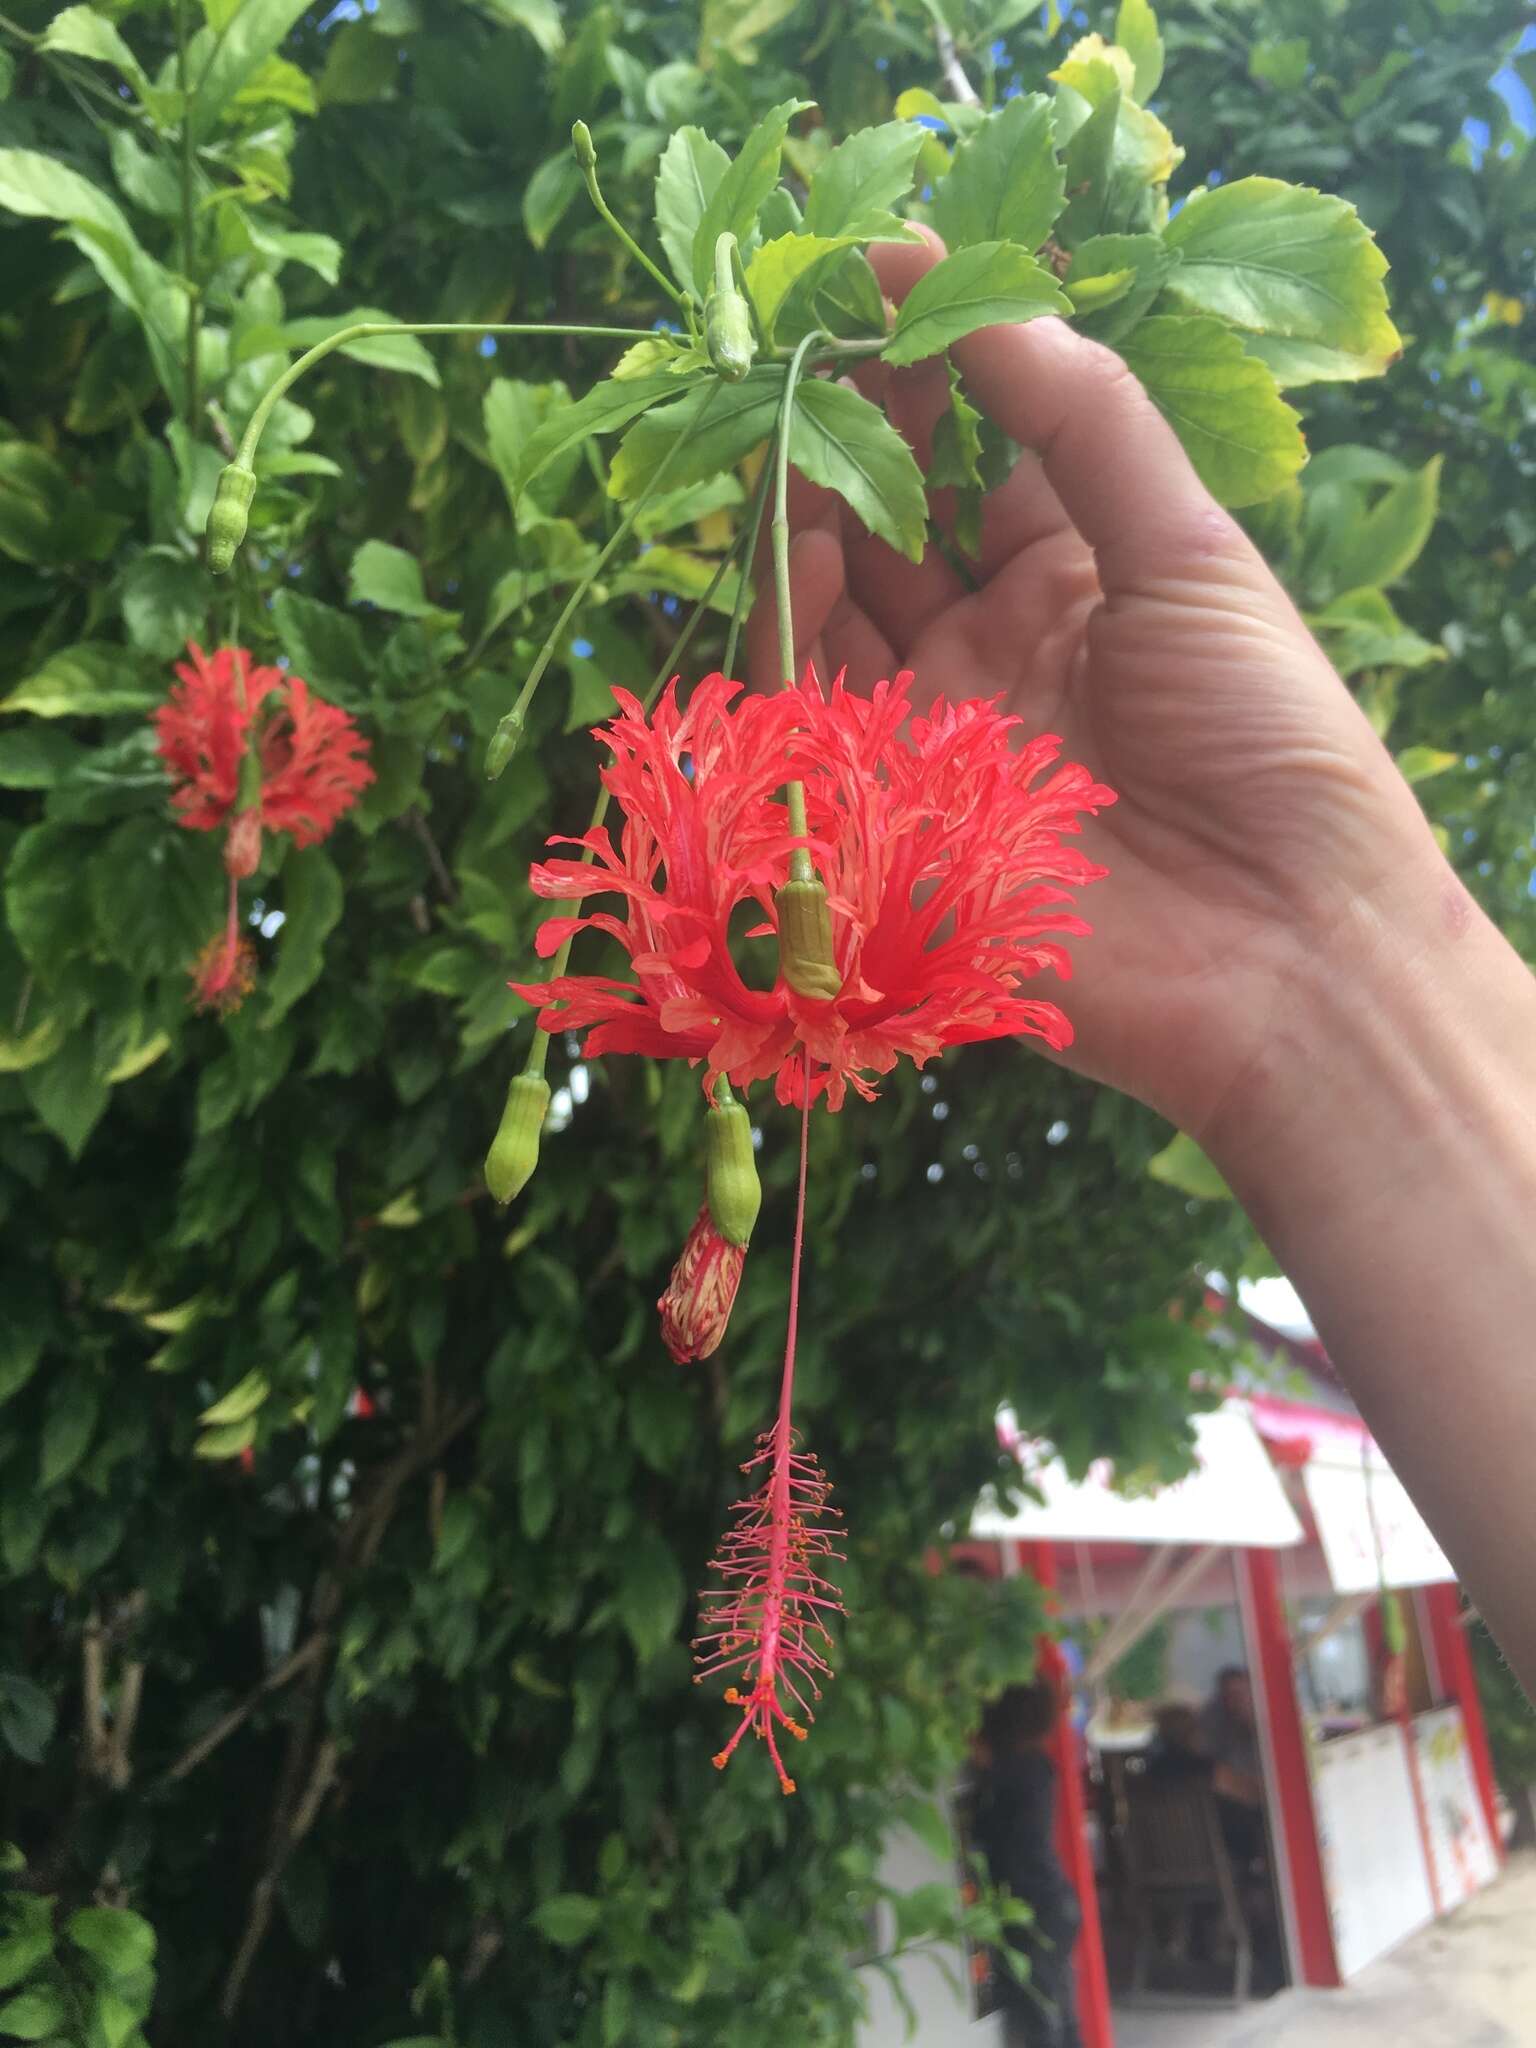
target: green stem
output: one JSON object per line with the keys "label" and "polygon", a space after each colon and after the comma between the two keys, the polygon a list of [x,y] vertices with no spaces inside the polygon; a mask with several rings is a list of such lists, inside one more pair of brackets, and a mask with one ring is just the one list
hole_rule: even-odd
{"label": "green stem", "polygon": [[[676,672],[677,665],[692,639],[714,595],[732,562],[738,560],[744,582],[750,568],[751,546],[743,554],[742,543],[748,531],[744,527],[723,556],[711,580],[667,654],[642,699],[642,708],[648,715],[667,680]],[[550,1034],[536,1028],[523,1071],[542,1078],[544,1072]],[[587,827],[588,834],[599,829],[605,821],[611,797],[606,785],[599,790]],[[572,942],[570,935],[562,943],[554,958],[549,978],[555,980],[566,974]],[[572,916],[577,908],[577,898],[558,901],[552,915]],[[590,849],[583,849],[581,863],[590,865],[594,857]]]}
{"label": "green stem", "polygon": [[603,340],[653,339],[653,330],[622,327],[564,325],[541,323],[494,324],[446,322],[412,323],[359,322],[337,331],[302,354],[268,389],[254,411],[242,437],[238,459],[243,468],[252,468],[259,439],[278,400],[315,364],[337,350],[358,339],[394,335],[455,335],[468,334],[514,336],[565,335]]}
{"label": "green stem", "polygon": [[[812,330],[798,344],[786,374],[776,453],[775,512],[771,532],[781,670],[784,687],[794,687],[796,655],[794,639],[789,558],[789,532],[787,502],[789,447],[795,391],[806,355],[815,341],[825,339],[820,330]],[[791,833],[800,839],[809,835],[803,783],[795,779],[785,786]],[[790,878],[798,883],[814,880],[814,870],[808,849],[799,846],[790,856]]]}
{"label": "green stem", "polygon": [[196,269],[193,181],[194,175],[193,144],[187,89],[187,57],[186,0],[177,0],[176,25],[177,82],[182,104],[180,147],[180,186],[183,271],[187,281],[187,423],[190,434],[196,436],[200,391],[200,291]]}
{"label": "green stem", "polygon": [[765,459],[757,484],[747,529],[747,541],[742,560],[742,573],[730,622],[722,663],[722,671],[728,678],[733,676],[740,633],[744,621],[753,565],[756,561],[758,544],[772,473],[771,464]]}
{"label": "green stem", "polygon": [[590,161],[583,160],[578,150],[578,156],[589,197],[599,216],[619,241],[642,266],[665,293],[684,312],[690,335],[696,334],[694,302],[691,295],[678,288],[650,257],[612,212],[605,199],[598,180],[594,152]]}
{"label": "green stem", "polygon": [[[644,506],[658,490],[675,459],[704,422],[724,386],[717,379],[704,400],[692,429],[679,435],[627,509],[624,516],[584,577],[578,582],[545,639],[513,707],[502,722],[503,728],[520,735],[529,705],[567,627],[611,557],[627,537]],[[496,763],[495,774],[499,774],[502,763]]]}

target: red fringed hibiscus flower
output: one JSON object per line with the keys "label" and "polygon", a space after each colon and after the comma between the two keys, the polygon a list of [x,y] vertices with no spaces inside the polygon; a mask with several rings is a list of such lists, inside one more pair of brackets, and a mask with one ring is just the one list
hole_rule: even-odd
{"label": "red fringed hibiscus flower", "polygon": [[[539,957],[550,957],[571,932],[591,928],[615,937],[630,957],[632,981],[577,974],[514,988],[541,1008],[542,1029],[586,1029],[585,1053],[632,1052],[704,1063],[706,1093],[722,1072],[738,1087],[774,1075],[780,1101],[799,1102],[803,1074],[836,1111],[850,1085],[865,1097],[904,1053],[920,1066],[948,1045],[1026,1032],[1059,1049],[1071,1043],[1071,1026],[1057,1005],[1019,993],[1043,969],[1071,972],[1062,939],[1091,929],[1070,907],[1072,889],[1107,872],[1064,841],[1114,795],[1077,764],[1054,768],[1061,742],[1049,734],[1012,747],[1019,721],[985,700],[937,701],[927,717],[910,717],[910,671],[858,698],[838,679],[828,697],[810,671],[799,688],[752,697],[718,674],[701,682],[683,711],[670,684],[649,723],[636,698],[616,689],[619,715],[597,734],[615,755],[602,778],[625,815],[619,848],[602,828],[574,841],[593,861],[558,858],[534,864],[530,886],[547,899],[619,894],[623,911],[548,918],[537,935]],[[827,1001],[796,994],[777,973],[770,986],[754,987],[733,959],[732,941],[775,933],[774,896],[804,842],[828,892],[839,992]],[[793,836],[781,791],[793,779],[806,789],[808,841]],[[763,919],[744,933],[735,915],[745,904]]]}
{"label": "red fringed hibiscus flower", "polygon": [[[346,712],[312,695],[306,682],[277,668],[254,665],[247,649],[222,648],[211,656],[189,642],[190,661],[176,666],[177,683],[155,717],[159,753],[173,779],[172,803],[184,827],[209,832],[257,810],[261,829],[290,832],[300,848],[323,840],[374,777],[367,760],[368,744]],[[245,873],[255,870],[252,849],[231,844]],[[252,751],[259,769],[259,790],[247,769],[244,787],[241,773]]]}
{"label": "red fringed hibiscus flower", "polygon": [[181,824],[196,831],[225,830],[224,865],[229,880],[225,925],[192,965],[193,999],[199,1008],[227,1012],[239,1007],[255,980],[254,949],[238,928],[238,881],[253,874],[260,862],[263,831],[289,831],[300,848],[322,841],[373,778],[366,741],[345,712],[311,695],[307,683],[276,668],[253,666],[248,650],[223,648],[211,656],[189,642],[190,662],[176,666],[177,683],[155,715],[158,751],[173,780],[171,802]]}

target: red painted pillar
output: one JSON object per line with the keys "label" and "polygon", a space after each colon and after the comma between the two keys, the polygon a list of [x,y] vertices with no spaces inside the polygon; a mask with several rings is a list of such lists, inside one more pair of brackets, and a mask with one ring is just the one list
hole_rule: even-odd
{"label": "red painted pillar", "polygon": [[[1081,1748],[1069,1715],[1061,1714],[1051,1749],[1058,1780],[1057,1821],[1057,1854],[1077,1893],[1083,1920],[1075,1955],[1078,2018],[1084,2048],[1113,2048],[1113,2027],[1095,1871],[1087,1832]],[[1054,1544],[1043,1542],[1019,1542],[1019,1561],[1049,1593],[1057,1584]]]}
{"label": "red painted pillar", "polygon": [[1258,1695],[1268,1735],[1278,1809],[1270,1820],[1283,1843],[1302,1979],[1307,1985],[1336,1987],[1342,1982],[1334,1950],[1317,1824],[1312,1798],[1306,1739],[1294,1678],[1293,1653],[1284,1613],[1275,1552],[1244,1548],[1234,1553],[1247,1595],[1246,1606],[1252,1629]]}
{"label": "red painted pillar", "polygon": [[1473,1662],[1461,1616],[1460,1588],[1445,1582],[1422,1589],[1441,1680],[1448,1704],[1454,1702],[1461,1709],[1473,1774],[1497,1856],[1503,1861],[1505,1850],[1499,1827],[1495,1782],[1482,1707]]}

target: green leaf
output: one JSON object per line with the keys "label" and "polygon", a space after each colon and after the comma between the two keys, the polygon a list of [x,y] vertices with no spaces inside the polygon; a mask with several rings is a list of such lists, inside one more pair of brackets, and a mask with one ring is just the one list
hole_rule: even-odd
{"label": "green leaf", "polygon": [[1217,319],[1158,315],[1142,319],[1119,351],[1178,433],[1202,481],[1224,505],[1239,506],[1257,502],[1281,488],[1302,467],[1306,451],[1295,412],[1282,399],[1271,373],[1244,350],[1240,339]]}
{"label": "green leaf", "polygon": [[[515,508],[521,492],[520,478],[526,452],[541,428],[567,414],[572,403],[563,383],[535,384],[499,377],[487,388],[482,413],[488,451]],[[555,510],[581,461],[580,437],[569,440],[559,456],[540,460],[539,490],[530,493],[525,509],[538,517]],[[668,378],[674,394],[678,386]]]}
{"label": "green leaf", "polygon": [[800,0],[704,0],[700,26],[699,61],[701,68],[710,69],[722,52],[740,64],[749,65],[757,60],[756,41],[793,14]]}
{"label": "green leaf", "polygon": [[10,1989],[35,1968],[41,1962],[52,1955],[54,1943],[51,1927],[33,1932],[18,1933],[0,1941],[0,1989]]}
{"label": "green leaf", "polygon": [[1352,523],[1341,536],[1325,565],[1330,581],[1339,589],[1390,585],[1406,574],[1425,547],[1436,520],[1442,458],[1438,456],[1388,487],[1362,519]]}
{"label": "green leaf", "polygon": [[1092,337],[1112,345],[1118,343],[1148,311],[1179,260],[1157,234],[1110,234],[1088,238],[1074,252],[1061,286],[1071,301],[1081,327]]}
{"label": "green leaf", "polygon": [[195,137],[205,137],[226,107],[275,52],[308,6],[308,0],[244,0],[216,37],[209,60],[193,88],[188,117]]}
{"label": "green leaf", "polygon": [[1401,353],[1401,340],[1388,314],[1383,282],[1388,264],[1353,207],[1339,199],[1270,178],[1248,177],[1192,197],[1165,230],[1166,242],[1182,259],[1171,290],[1181,302],[1218,316],[1250,334],[1284,345],[1273,366],[1291,383],[1324,376],[1357,377],[1380,373]]}
{"label": "green leaf", "polygon": [[113,1977],[131,1976],[152,1965],[157,1944],[154,1929],[147,1921],[129,1910],[95,1906],[76,1911],[65,1924],[70,1941],[95,1959]]}
{"label": "green leaf", "polygon": [[64,779],[85,755],[85,750],[64,731],[51,728],[23,727],[0,732],[0,787],[16,789],[48,789]]}
{"label": "green leaf", "polygon": [[[55,1728],[55,1712],[52,1701],[40,1687],[20,1675],[0,1673],[0,1737],[14,1754],[33,1764],[40,1764]],[[0,2014],[0,2030],[8,2026],[23,2038],[32,2038],[16,2022],[8,2022],[6,2016],[13,2008],[9,2005]]]}
{"label": "green leaf", "polygon": [[672,1549],[654,1526],[639,1529],[624,1552],[616,1600],[616,1610],[642,1664],[672,1639],[680,1619],[686,1592],[686,1584]]}
{"label": "green leaf", "polygon": [[935,190],[932,219],[952,252],[974,244],[1009,240],[1033,251],[1046,239],[1062,207],[1066,177],[1056,154],[1049,100],[1039,94],[1016,96],[957,147],[952,168]]}
{"label": "green leaf", "polygon": [[758,210],[778,180],[782,148],[789,121],[811,103],[792,98],[771,109],[747,135],[740,152],[723,175],[708,200],[695,231],[692,248],[692,282],[702,299],[708,292],[713,278],[714,250],[720,233],[733,231],[745,253],[755,227]]}
{"label": "green leaf", "polygon": [[91,2000],[91,2048],[129,2048],[130,2038],[137,2033],[139,2022],[146,2014],[149,1996],[131,2004],[116,1986],[109,1984],[97,1987]]}
{"label": "green leaf", "polygon": [[95,1374],[83,1366],[73,1366],[59,1373],[49,1386],[41,1441],[39,1486],[44,1492],[59,1483],[75,1470],[94,1438],[100,1409],[101,1385]]}
{"label": "green leaf", "polygon": [[110,1099],[110,1086],[96,1068],[93,1031],[87,1026],[72,1033],[56,1056],[41,1065],[29,1067],[22,1077],[22,1090],[35,1113],[48,1129],[62,1141],[72,1158],[78,1159]]}
{"label": "green leaf", "polygon": [[1413,669],[1446,659],[1446,650],[1422,638],[1401,620],[1381,588],[1369,587],[1346,592],[1334,598],[1323,611],[1309,614],[1307,622],[1321,637],[1330,660],[1346,680],[1362,670],[1387,667]]}
{"label": "green leaf", "polygon": [[68,2014],[59,1994],[50,1988],[37,1987],[23,1992],[0,2007],[0,2033],[27,2042],[40,2040],[68,2026]]}
{"label": "green leaf", "polygon": [[908,444],[871,402],[841,384],[812,380],[798,387],[790,437],[790,459],[808,480],[839,492],[874,534],[913,561],[921,560],[926,527],[926,497],[921,474]]}
{"label": "green leaf", "polygon": [[1265,38],[1255,43],[1250,50],[1248,66],[1250,76],[1260,83],[1272,85],[1285,94],[1294,92],[1304,84],[1310,67],[1311,47],[1308,38],[1300,36],[1284,39]]}
{"label": "green leaf", "polygon": [[578,401],[558,404],[525,442],[507,479],[512,494],[517,497],[548,464],[592,434],[611,432],[626,425],[662,399],[676,399],[680,382],[669,374],[601,382]]}
{"label": "green leaf", "polygon": [[545,1900],[530,1916],[531,1923],[549,1941],[560,1947],[572,1947],[582,1944],[595,1932],[603,1916],[602,1902],[596,1897],[575,1893],[562,1893]]}
{"label": "green leaf", "polygon": [[803,223],[806,234],[826,238],[865,237],[886,232],[890,225],[890,209],[911,191],[917,157],[926,131],[914,122],[897,120],[859,131],[834,148],[812,176],[807,196]]}
{"label": "green leaf", "polygon": [[896,1816],[899,1822],[916,1834],[930,1855],[941,1864],[951,1864],[956,1854],[953,1830],[940,1806],[934,1801],[913,1795],[901,1801]]}
{"label": "green leaf", "polygon": [[1407,747],[1395,757],[1397,768],[1405,779],[1412,785],[1427,780],[1461,764],[1462,757],[1458,752],[1442,750],[1423,744]]}
{"label": "green leaf", "polygon": [[[780,409],[783,371],[763,369],[734,385],[698,384],[674,402],[649,411],[630,428],[611,459],[608,490],[621,500],[638,494],[683,433],[691,435],[687,447],[668,465],[666,481],[670,489],[722,474],[771,435]],[[702,431],[694,432],[705,401],[718,389]]]}
{"label": "green leaf", "polygon": [[425,595],[420,561],[407,551],[378,540],[365,541],[352,558],[348,581],[349,602],[373,604],[382,610],[412,618],[433,616],[438,610]]}
{"label": "green leaf", "polygon": [[199,1436],[193,1446],[193,1455],[201,1460],[216,1462],[238,1457],[254,1444],[257,1433],[257,1423],[255,1417],[247,1417],[241,1421],[209,1429]]}
{"label": "green leaf", "polygon": [[69,716],[101,716],[119,712],[143,712],[152,706],[163,692],[138,678],[133,658],[117,647],[85,641],[61,649],[0,701],[0,713],[27,713],[47,719]]}
{"label": "green leaf", "polygon": [[340,920],[344,901],[343,885],[334,865],[320,846],[292,851],[284,866],[283,906],[285,918],[280,937],[276,967],[265,983],[267,999],[263,1027],[271,1030],[318,980],[323,964],[324,942]]}
{"label": "green leaf", "polygon": [[768,342],[772,344],[778,315],[791,291],[812,271],[852,243],[853,237],[830,237],[792,232],[761,244],[753,254],[745,272],[747,288]]}
{"label": "green leaf", "polygon": [[949,405],[934,426],[930,460],[925,479],[929,488],[980,488],[982,481],[980,467],[981,447],[980,430],[982,414],[964,398],[958,373],[952,365],[947,365],[950,392]]}
{"label": "green leaf", "polygon": [[[416,376],[435,388],[442,382],[435,361],[420,339],[407,335],[362,337],[342,345],[338,353],[369,366]],[[282,329],[285,346],[305,351],[346,327],[361,324],[400,324],[395,315],[374,307],[355,307],[344,313],[289,321]]]}
{"label": "green leaf", "polygon": [[12,1279],[7,1288],[6,1316],[0,1320],[0,1405],[12,1398],[30,1380],[42,1355],[49,1331],[48,1298],[41,1282],[33,1276]]}
{"label": "green leaf", "polygon": [[554,0],[484,0],[489,10],[501,19],[526,31],[546,57],[558,56],[564,44],[565,38],[560,12]]}
{"label": "green leaf", "polygon": [[1162,79],[1164,64],[1164,47],[1159,33],[1156,15],[1148,0],[1121,0],[1116,16],[1114,42],[1130,56],[1134,69],[1133,95],[1143,106],[1151,99]]}
{"label": "green leaf", "polygon": [[132,644],[158,660],[169,661],[182,653],[188,641],[197,634],[206,616],[211,597],[209,576],[203,566],[169,550],[149,549],[134,562],[123,578],[121,600],[124,621]]}
{"label": "green leaf", "polygon": [[655,187],[655,217],[658,234],[676,280],[685,290],[694,291],[693,246],[703,216],[731,164],[727,152],[696,126],[683,126],[674,132],[661,156]]}
{"label": "green leaf", "polygon": [[115,26],[89,5],[68,6],[50,21],[37,46],[44,51],[59,51],[109,64],[121,73],[143,101],[151,97],[149,83],[139,62]]}
{"label": "green leaf", "polygon": [[271,1390],[266,1376],[259,1369],[253,1369],[215,1403],[201,1412],[198,1419],[204,1427],[218,1427],[241,1422],[254,1415],[269,1397]]}
{"label": "green leaf", "polygon": [[330,696],[354,700],[370,686],[371,663],[359,621],[341,611],[287,589],[280,589],[272,599],[272,619],[284,654],[288,657],[294,672]]}
{"label": "green leaf", "polygon": [[218,896],[205,837],[172,825],[166,817],[138,814],[115,826],[89,862],[90,900],[103,951],[129,969],[147,973],[179,972],[195,957],[217,921]]}
{"label": "green leaf", "polygon": [[1215,1166],[1195,1141],[1183,1133],[1177,1133],[1170,1143],[1149,1161],[1146,1169],[1150,1177],[1195,1198],[1206,1200],[1233,1200],[1231,1191]]}
{"label": "green leaf", "polygon": [[1071,302],[1063,296],[1052,273],[1021,248],[1006,242],[976,243],[943,259],[916,282],[899,309],[892,338],[883,352],[885,361],[906,365],[936,354],[961,337],[988,326],[1026,321],[1046,313],[1071,313]]}
{"label": "green leaf", "polygon": [[569,207],[583,188],[582,174],[568,146],[539,165],[525,188],[522,207],[523,222],[530,241],[536,249],[544,249]]}

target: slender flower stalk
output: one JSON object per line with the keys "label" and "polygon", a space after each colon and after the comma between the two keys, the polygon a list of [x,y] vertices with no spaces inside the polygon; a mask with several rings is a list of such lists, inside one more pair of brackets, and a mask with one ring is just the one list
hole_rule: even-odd
{"label": "slender flower stalk", "polygon": [[732,1510],[738,1519],[723,1538],[712,1569],[722,1583],[702,1594],[701,1633],[695,1641],[697,1684],[728,1672],[741,1674],[725,1691],[725,1702],[742,1710],[736,1730],[712,1762],[723,1770],[748,1731],[764,1742],[783,1793],[795,1791],[778,1746],[779,1731],[803,1741],[824,1681],[833,1675],[827,1656],[833,1645],[825,1617],[844,1611],[836,1589],[822,1567],[839,1558],[828,1523],[838,1512],[827,1505],[831,1486],[815,1459],[798,1447],[792,1416],[807,1184],[810,1088],[808,1080],[802,1089],[799,1170],[784,1364],[777,1420],[742,1469],[747,1475],[767,1471],[760,1486]]}

